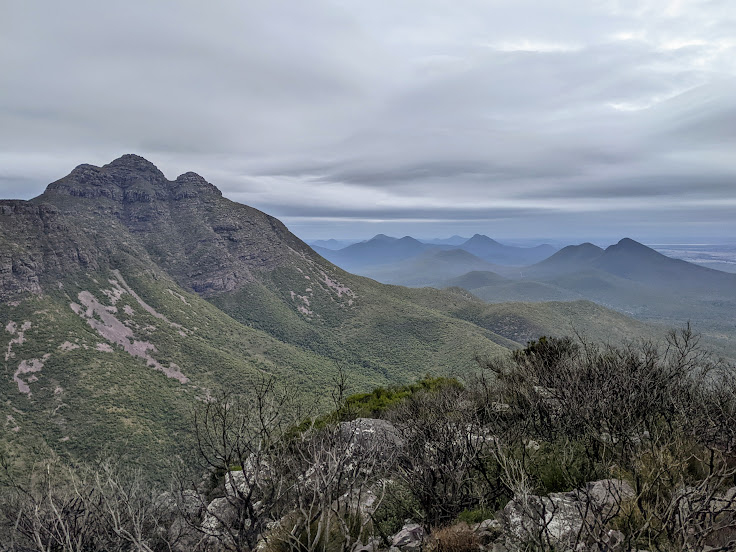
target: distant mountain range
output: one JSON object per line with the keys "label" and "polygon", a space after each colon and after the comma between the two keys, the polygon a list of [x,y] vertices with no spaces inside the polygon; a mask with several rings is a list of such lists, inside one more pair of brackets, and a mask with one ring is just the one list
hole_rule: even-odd
{"label": "distant mountain range", "polygon": [[[428,241],[421,241],[409,236],[395,238],[380,234],[369,240],[335,250],[313,244],[313,248],[325,258],[344,269],[363,275],[370,276],[380,273],[387,277],[380,281],[404,283],[399,275],[409,271],[415,262],[424,263],[435,254],[451,250],[468,252],[471,256],[458,256],[451,272],[456,275],[483,267],[487,269],[492,265],[521,266],[541,261],[556,252],[556,248],[546,244],[528,248],[504,245],[486,236],[477,234],[468,239],[456,236],[446,239],[436,239]],[[437,261],[447,266],[447,258],[440,255]],[[394,263],[404,263],[396,267]],[[390,274],[395,270],[398,274]],[[484,261],[485,265],[478,265]]]}
{"label": "distant mountain range", "polygon": [[590,300],[646,321],[681,326],[691,321],[727,354],[733,356],[736,349],[736,321],[732,313],[736,311],[736,275],[668,257],[627,237],[605,249],[590,243],[568,246],[558,251],[548,245],[526,248],[506,246],[484,235],[476,235],[455,245],[425,243],[408,236],[400,239],[379,235],[370,240],[331,252],[318,249],[319,253],[339,266],[385,283],[417,287],[464,288],[486,302],[528,301],[532,302]]}
{"label": "distant mountain range", "polygon": [[633,240],[625,238],[605,250],[589,243],[565,247],[547,259],[536,264],[517,270],[500,267],[494,272],[470,272],[462,277],[434,283],[438,287],[461,286],[487,302],[523,301],[550,301],[588,299],[647,321],[679,326],[691,321],[698,330],[711,336],[731,356],[736,348],[736,318],[732,315],[736,310],[736,274],[723,272],[665,256]]}

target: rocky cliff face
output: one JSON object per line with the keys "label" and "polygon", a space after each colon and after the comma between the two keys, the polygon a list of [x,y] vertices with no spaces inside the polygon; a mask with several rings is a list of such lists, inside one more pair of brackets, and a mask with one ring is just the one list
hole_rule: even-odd
{"label": "rocky cliff face", "polygon": [[258,278],[256,272],[301,262],[311,250],[289,232],[281,222],[255,209],[226,200],[217,188],[195,173],[187,172],[170,182],[152,163],[137,155],[125,155],[102,167],[85,164],[77,167],[67,176],[49,185],[44,194],[28,202],[19,201],[3,202],[0,214],[0,231],[5,238],[0,243],[0,272],[3,299],[24,292],[37,293],[58,274],[89,270],[90,263],[104,263],[123,247],[150,260],[176,279],[181,286],[203,294],[232,291]]}
{"label": "rocky cliff face", "polygon": [[120,203],[150,203],[157,200],[161,201],[200,197],[208,195],[221,196],[221,192],[217,188],[195,173],[189,172],[181,175],[174,181],[168,181],[160,170],[150,162],[138,155],[127,154],[102,167],[85,164],[79,165],[67,176],[49,185],[43,197],[50,198],[57,194],[86,198],[107,198]]}
{"label": "rocky cliff face", "polygon": [[0,201],[0,301],[28,292],[39,295],[45,285],[52,285],[60,275],[98,269],[100,261],[104,256],[99,244],[95,243],[94,232],[87,232],[75,226],[73,219],[65,215],[53,204],[18,201]]}

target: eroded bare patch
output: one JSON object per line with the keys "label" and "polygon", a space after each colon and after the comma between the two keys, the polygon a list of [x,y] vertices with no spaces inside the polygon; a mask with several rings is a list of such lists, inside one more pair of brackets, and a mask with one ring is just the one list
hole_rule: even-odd
{"label": "eroded bare patch", "polygon": [[[313,310],[309,310],[310,304],[310,300],[308,296],[298,294],[293,291],[289,291],[292,300],[298,299],[304,303],[304,305],[298,305],[297,310],[303,314],[311,316],[313,314]],[[311,293],[311,289],[308,288],[309,289],[305,290]]]}
{"label": "eroded bare patch", "polygon": [[66,341],[63,343],[58,347],[61,351],[66,352],[81,348],[78,344],[72,343],[68,341]]}
{"label": "eroded bare patch", "polygon": [[32,323],[29,321],[25,321],[19,329],[15,321],[9,321],[5,328],[6,332],[14,336],[9,342],[4,358],[6,362],[11,358],[15,357],[15,354],[13,350],[13,345],[22,345],[25,341],[25,332],[32,328]]}
{"label": "eroded bare patch", "polygon": [[[40,359],[36,359],[22,360],[14,374],[13,378],[17,385],[20,393],[24,393],[30,397],[32,395],[29,384],[39,380],[34,374],[41,371],[45,363],[51,355],[47,353]],[[28,374],[31,374],[27,378],[23,378]]]}
{"label": "eroded bare patch", "polygon": [[95,349],[100,352],[112,353],[114,350],[110,344],[106,343],[97,343]]}
{"label": "eroded bare patch", "polygon": [[83,291],[78,294],[78,298],[81,304],[71,303],[70,308],[81,317],[101,336],[108,341],[120,345],[128,354],[145,360],[147,365],[183,383],[190,381],[180,371],[171,369],[163,366],[151,356],[150,352],[155,352],[156,348],[151,342],[136,340],[132,330],[118,319],[111,313],[88,291]]}
{"label": "eroded bare patch", "polygon": [[11,431],[16,433],[20,431],[20,427],[17,423],[15,419],[12,415],[8,414],[7,416],[6,414],[6,419],[5,428],[9,429]]}
{"label": "eroded bare patch", "polygon": [[179,299],[184,303],[187,305],[191,305],[190,304],[183,295],[180,294],[170,289],[167,289],[167,292],[174,297],[178,298]]}
{"label": "eroded bare patch", "polygon": [[113,287],[111,290],[102,290],[102,293],[107,296],[113,306],[120,300],[125,291],[119,284],[116,280],[110,279],[109,282]]}
{"label": "eroded bare patch", "polygon": [[335,280],[331,279],[326,273],[322,271],[321,274],[323,279],[322,282],[330,289],[334,290],[339,298],[344,294],[348,296],[355,297],[354,292],[350,288],[346,286],[341,284]]}
{"label": "eroded bare patch", "polygon": [[168,377],[176,379],[183,382],[183,383],[189,381],[182,373],[179,366],[174,363],[170,363],[168,368],[164,368],[164,372]]}

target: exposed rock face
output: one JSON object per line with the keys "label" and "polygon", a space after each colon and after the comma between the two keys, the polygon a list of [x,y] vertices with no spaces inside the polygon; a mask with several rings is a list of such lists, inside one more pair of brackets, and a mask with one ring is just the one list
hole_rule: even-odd
{"label": "exposed rock face", "polygon": [[104,166],[80,165],[65,177],[49,185],[44,194],[30,201],[0,201],[0,235],[12,236],[12,240],[0,240],[0,299],[6,299],[22,293],[41,293],[55,276],[98,269],[123,249],[139,258],[149,259],[172,276],[184,287],[206,295],[237,290],[244,284],[259,279],[255,272],[303,263],[309,248],[289,232],[281,222],[257,210],[225,200],[218,189],[196,173],[186,172],[170,182],[152,163],[137,155],[125,155]]}
{"label": "exposed rock face", "polygon": [[76,229],[69,218],[64,216],[59,209],[46,203],[34,204],[30,202],[1,200],[0,205],[0,301],[25,293],[41,294],[43,286],[43,277],[49,275],[58,275],[73,271],[97,269],[101,251],[88,236]]}
{"label": "exposed rock face", "polygon": [[523,498],[516,498],[508,503],[503,511],[505,529],[518,543],[533,543],[541,545],[546,544],[561,550],[570,550],[575,548],[576,540],[589,516],[584,509],[580,509],[580,503],[566,493],[555,493],[545,497],[531,495]]}
{"label": "exposed rock face", "polygon": [[357,450],[375,450],[380,451],[381,455],[385,457],[391,455],[398,449],[404,446],[405,442],[400,433],[393,424],[385,420],[368,418],[358,418],[348,422],[340,422],[340,427],[341,437],[347,442],[352,442],[355,446]]}
{"label": "exposed rock face", "polygon": [[211,501],[207,507],[201,526],[202,531],[207,535],[213,537],[223,536],[227,534],[227,528],[235,526],[238,519],[238,512],[236,507],[228,497],[216,498]]}
{"label": "exposed rock face", "polygon": [[587,502],[596,515],[603,519],[609,519],[618,514],[622,503],[635,497],[635,491],[628,482],[618,479],[607,479],[588,483],[587,485],[573,493],[576,498],[582,502]]}
{"label": "exposed rock face", "polygon": [[424,529],[418,524],[410,523],[403,526],[403,528],[392,538],[392,546],[402,551],[408,551],[421,550],[424,539],[426,535]]}
{"label": "exposed rock face", "polygon": [[[635,496],[633,488],[625,481],[613,479],[592,482],[579,489],[565,493],[555,493],[542,497],[532,495],[510,501],[503,510],[504,527],[514,540],[523,543],[535,543],[549,545],[561,550],[572,550],[590,529],[602,527],[619,512],[622,502]],[[612,539],[617,540],[615,534]]]}

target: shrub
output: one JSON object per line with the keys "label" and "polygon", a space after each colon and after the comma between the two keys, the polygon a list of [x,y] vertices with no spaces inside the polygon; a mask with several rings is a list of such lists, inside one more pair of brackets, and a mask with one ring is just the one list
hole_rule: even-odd
{"label": "shrub", "polygon": [[463,510],[457,517],[458,522],[463,522],[468,524],[479,523],[488,519],[494,518],[494,510],[484,507],[480,507],[476,508]]}
{"label": "shrub", "polygon": [[418,502],[414,498],[409,488],[401,483],[392,482],[387,485],[384,499],[372,516],[373,526],[376,533],[386,544],[390,544],[388,538],[398,532],[402,527],[407,519],[417,519],[420,514],[421,508]]}
{"label": "shrub", "polygon": [[480,549],[481,541],[477,533],[472,530],[467,523],[460,523],[455,525],[436,530],[432,534],[430,545],[431,552],[476,552]]}

